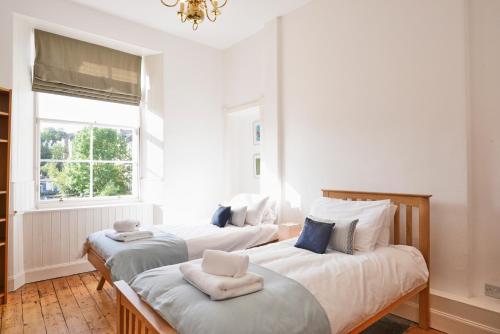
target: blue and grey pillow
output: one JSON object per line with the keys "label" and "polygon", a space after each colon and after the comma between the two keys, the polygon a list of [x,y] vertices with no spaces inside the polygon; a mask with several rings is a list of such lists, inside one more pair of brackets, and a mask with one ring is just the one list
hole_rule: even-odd
{"label": "blue and grey pillow", "polygon": [[331,223],[320,222],[311,217],[306,217],[303,229],[294,247],[305,249],[319,254],[324,254],[328,246],[332,231],[335,224]]}
{"label": "blue and grey pillow", "polygon": [[327,248],[350,255],[354,254],[354,235],[358,219],[353,220],[331,219],[324,219],[312,216],[308,217],[312,219],[317,222],[332,224],[334,226],[330,238],[329,243]]}
{"label": "blue and grey pillow", "polygon": [[226,207],[219,205],[218,209],[215,212],[212,217],[211,225],[212,224],[222,228],[227,224],[231,217],[231,207]]}

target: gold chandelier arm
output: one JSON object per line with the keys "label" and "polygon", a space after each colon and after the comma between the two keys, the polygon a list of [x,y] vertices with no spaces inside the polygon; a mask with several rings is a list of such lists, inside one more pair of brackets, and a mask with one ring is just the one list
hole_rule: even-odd
{"label": "gold chandelier arm", "polygon": [[166,0],[160,0],[162,4],[168,7],[173,7],[177,6],[180,0],[176,0],[174,4],[169,4],[164,1]]}
{"label": "gold chandelier arm", "polygon": [[218,5],[218,8],[222,8],[223,7],[227,4],[228,0],[223,0],[225,1],[221,4],[223,5]]}
{"label": "gold chandelier arm", "polygon": [[210,17],[210,15],[208,7],[207,2],[206,0],[204,1],[205,3],[205,9],[206,17],[209,21],[214,22],[216,21],[217,17],[215,14],[213,18]]}

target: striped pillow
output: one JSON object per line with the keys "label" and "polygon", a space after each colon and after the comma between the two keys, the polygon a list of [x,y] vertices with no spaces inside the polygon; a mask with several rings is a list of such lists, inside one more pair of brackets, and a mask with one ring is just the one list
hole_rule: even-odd
{"label": "striped pillow", "polygon": [[358,220],[332,220],[335,224],[330,238],[329,247],[334,250],[351,255],[354,254],[354,234]]}

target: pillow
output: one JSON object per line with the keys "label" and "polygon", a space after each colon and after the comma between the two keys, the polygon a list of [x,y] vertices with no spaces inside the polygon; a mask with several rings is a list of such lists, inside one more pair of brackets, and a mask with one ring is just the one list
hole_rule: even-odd
{"label": "pillow", "polygon": [[225,227],[225,226],[231,217],[231,207],[227,207],[219,205],[218,209],[215,212],[212,217],[212,224],[222,228]]}
{"label": "pillow", "polygon": [[384,200],[372,201],[351,201],[340,199],[333,198],[321,197],[314,202],[311,212],[315,210],[320,209],[324,207],[335,207],[358,208],[364,208],[376,206],[381,205],[389,205],[386,211],[386,215],[384,218],[384,226],[381,231],[378,239],[376,245],[385,246],[389,246],[390,240],[391,226],[393,226],[394,220],[394,215],[398,206],[393,205],[389,199]]}
{"label": "pillow", "polygon": [[245,223],[247,209],[246,205],[242,207],[238,207],[238,208],[231,207],[231,215],[230,224],[240,227],[243,227]]}
{"label": "pillow", "polygon": [[275,224],[277,219],[277,216],[275,210],[272,210],[274,209],[268,207],[264,212],[263,215],[261,224]]}
{"label": "pillow", "polygon": [[378,240],[376,245],[385,246],[389,246],[390,242],[391,226],[395,225],[394,224],[395,215],[397,208],[397,206],[391,203],[389,207],[386,211],[387,218],[385,219],[385,223]]}
{"label": "pillow", "polygon": [[358,223],[358,219],[354,220],[338,220],[334,221],[335,225],[330,238],[329,247],[330,248],[336,251],[344,253],[351,255],[354,254],[354,237],[356,226]]}
{"label": "pillow", "polygon": [[372,251],[375,247],[381,232],[385,225],[386,214],[386,210],[389,206],[388,202],[380,203],[371,203],[367,205],[361,205],[356,201],[349,201],[350,205],[343,204],[339,205],[332,200],[327,198],[321,198],[314,202],[311,209],[310,215],[324,219],[335,220],[343,219],[352,221],[358,219],[359,221],[356,227],[354,238],[354,249],[360,251]]}
{"label": "pillow", "polygon": [[274,198],[269,198],[268,200],[266,209],[264,211],[261,224],[275,224],[277,219],[277,202]]}
{"label": "pillow", "polygon": [[328,245],[331,236],[332,230],[335,224],[331,223],[327,223],[315,221],[313,217],[306,217],[303,229],[294,247],[305,249],[319,254],[324,254]]}
{"label": "pillow", "polygon": [[262,219],[267,202],[269,198],[267,197],[266,197],[254,203],[249,204],[247,208],[246,223],[250,224],[251,225],[259,225],[262,221]]}
{"label": "pillow", "polygon": [[257,194],[239,194],[233,198],[230,202],[230,206],[247,206],[246,220],[244,221],[248,224],[253,225],[259,225],[262,221],[263,215],[265,211],[269,197]]}

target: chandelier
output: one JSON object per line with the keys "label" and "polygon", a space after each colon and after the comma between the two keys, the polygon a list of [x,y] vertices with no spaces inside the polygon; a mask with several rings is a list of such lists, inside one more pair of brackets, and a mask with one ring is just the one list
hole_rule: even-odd
{"label": "chandelier", "polygon": [[[179,4],[179,9],[177,12],[178,17],[180,18],[183,23],[189,21],[192,25],[193,30],[195,31],[198,29],[198,25],[204,21],[205,17],[212,22],[215,22],[218,16],[221,14],[220,9],[225,6],[228,0],[224,0],[220,6],[217,0],[175,0],[175,3],[169,4],[166,1],[168,0],[160,0],[162,4],[168,7],[175,7]],[[208,1],[211,5],[209,10]]]}

